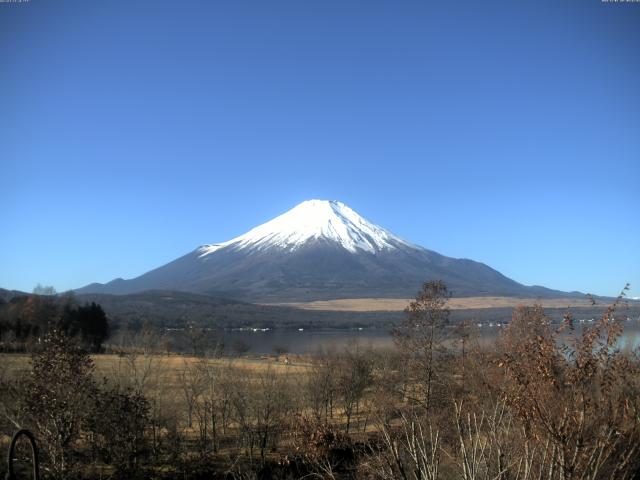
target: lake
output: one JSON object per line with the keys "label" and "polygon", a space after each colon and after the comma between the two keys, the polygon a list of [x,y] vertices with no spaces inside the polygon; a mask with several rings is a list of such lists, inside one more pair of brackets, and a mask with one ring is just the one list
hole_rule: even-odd
{"label": "lake", "polygon": [[[364,328],[362,329],[243,329],[226,331],[224,335],[226,345],[230,347],[240,340],[249,347],[248,353],[259,354],[273,354],[276,347],[281,347],[293,354],[307,354],[316,352],[320,349],[325,349],[333,348],[340,351],[356,342],[360,347],[389,348],[394,346],[393,339],[388,329],[381,329]],[[618,342],[621,349],[634,349],[640,347],[640,320],[635,318],[624,322],[624,332]],[[480,335],[479,342],[488,344],[497,338],[502,327],[495,323],[484,323],[478,329]],[[576,333],[580,332],[582,327],[590,324],[589,319],[584,319],[584,323],[576,322]],[[564,333],[563,338],[568,339],[568,335]]]}

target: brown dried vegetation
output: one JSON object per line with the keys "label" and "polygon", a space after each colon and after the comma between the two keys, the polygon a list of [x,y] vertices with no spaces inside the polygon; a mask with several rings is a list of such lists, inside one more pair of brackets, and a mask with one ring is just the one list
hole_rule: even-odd
{"label": "brown dried vegetation", "polygon": [[397,348],[386,351],[351,345],[344,351],[327,351],[286,363],[222,356],[214,349],[194,348],[195,357],[169,355],[161,340],[149,330],[121,348],[118,356],[88,357],[66,338],[50,338],[33,356],[30,366],[19,367],[15,356],[0,364],[0,427],[5,435],[21,425],[33,429],[42,447],[46,478],[297,478],[443,480],[557,480],[635,479],[640,475],[640,361],[634,352],[621,352],[617,347],[623,325],[613,317],[624,304],[622,294],[594,324],[576,324],[569,314],[561,325],[552,324],[540,305],[517,307],[497,343],[482,347],[471,321],[449,328],[448,291],[441,282],[427,283],[407,309],[406,321],[394,332]]}

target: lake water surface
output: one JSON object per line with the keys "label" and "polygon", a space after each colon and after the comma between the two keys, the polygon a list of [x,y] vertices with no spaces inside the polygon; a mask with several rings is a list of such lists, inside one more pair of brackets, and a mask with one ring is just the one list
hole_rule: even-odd
{"label": "lake water surface", "polygon": [[[322,349],[331,349],[342,350],[356,342],[360,347],[389,348],[394,346],[390,330],[381,328],[379,329],[340,329],[262,330],[236,330],[226,331],[224,336],[226,345],[231,346],[238,341],[246,343],[250,349],[248,353],[259,354],[273,354],[276,348],[281,347],[294,354],[305,354],[314,353]],[[629,350],[640,348],[640,319],[624,321],[624,331],[618,343],[621,349]],[[497,338],[502,328],[496,324],[487,324],[478,327],[480,344],[489,344]],[[576,324],[576,333],[580,332],[582,326],[590,325],[587,320],[585,324]],[[563,338],[569,339],[568,335],[563,335]]]}

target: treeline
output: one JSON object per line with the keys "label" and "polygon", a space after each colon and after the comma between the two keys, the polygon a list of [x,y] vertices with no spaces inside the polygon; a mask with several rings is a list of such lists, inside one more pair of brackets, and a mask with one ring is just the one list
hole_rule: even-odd
{"label": "treeline", "polygon": [[32,349],[34,344],[40,343],[46,333],[55,330],[80,341],[84,347],[93,352],[100,351],[103,343],[109,335],[109,322],[105,313],[101,306],[93,302],[83,304],[79,304],[71,293],[59,296],[34,294],[14,296],[7,301],[0,299],[0,351],[24,351]]}
{"label": "treeline", "polygon": [[[77,295],[78,301],[85,303],[94,302],[102,306],[109,318],[114,330],[124,326],[135,331],[147,324],[160,328],[186,328],[190,326],[209,327],[214,326],[221,329],[248,327],[280,329],[292,329],[303,328],[307,329],[378,328],[390,328],[402,321],[403,311],[383,311],[361,312],[305,310],[280,306],[253,304],[205,295],[173,291],[149,291],[127,295],[83,294]],[[466,319],[473,319],[479,322],[509,322],[513,308],[506,308],[457,309],[450,312],[451,323],[458,323]],[[582,318],[596,318],[606,310],[606,306],[594,305],[589,307],[580,307],[575,310]],[[562,308],[550,308],[545,311],[555,322],[561,322],[566,309]],[[640,305],[630,306],[627,314],[636,317],[640,314]]]}
{"label": "treeline", "polygon": [[343,351],[324,351],[305,359],[260,366],[259,362],[218,357],[212,349],[191,358],[166,354],[153,331],[142,331],[97,371],[96,365],[73,341],[53,330],[34,352],[28,375],[8,368],[0,372],[0,428],[8,434],[19,425],[33,429],[41,445],[47,478],[304,479],[519,480],[636,479],[640,473],[640,361],[636,352],[620,351],[617,346],[624,324],[614,319],[622,299],[612,304],[597,322],[575,331],[570,314],[558,326],[537,306],[517,308],[495,344],[480,343],[471,321],[450,328],[446,286],[437,282],[426,284],[394,333],[396,349],[373,350],[354,345]]}
{"label": "treeline", "polygon": [[402,317],[402,312],[341,312],[306,310],[281,306],[254,304],[205,295],[174,291],[148,291],[139,293],[123,295],[89,294],[81,294],[76,297],[83,302],[95,302],[102,306],[115,327],[126,326],[135,329],[146,324],[152,324],[158,328],[184,328],[191,325],[222,328],[223,329],[247,326],[262,328],[346,328],[380,326],[398,320]]}

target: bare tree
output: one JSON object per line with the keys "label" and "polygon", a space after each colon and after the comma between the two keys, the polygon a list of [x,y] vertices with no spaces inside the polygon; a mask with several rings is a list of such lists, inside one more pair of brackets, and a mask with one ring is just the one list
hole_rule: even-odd
{"label": "bare tree", "polygon": [[372,382],[372,373],[373,367],[371,357],[365,352],[358,349],[357,345],[353,345],[351,348],[346,350],[344,354],[340,356],[337,371],[337,387],[346,420],[345,430],[348,434],[354,413],[357,415],[360,402],[364,395],[366,388],[370,386]]}
{"label": "bare tree", "polygon": [[444,328],[449,320],[449,311],[446,305],[449,298],[448,289],[442,281],[433,281],[425,283],[414,301],[405,310],[406,316],[400,327],[395,329],[393,333],[396,344],[400,350],[406,355],[408,369],[413,375],[413,383],[420,389],[412,398],[422,404],[427,410],[431,409],[434,390],[434,384],[443,380],[438,378],[439,372],[437,367],[438,355],[444,351]]}
{"label": "bare tree", "polygon": [[245,448],[250,461],[253,461],[254,448],[258,448],[261,461],[264,464],[269,446],[275,446],[286,420],[291,414],[292,405],[290,387],[288,380],[284,374],[279,374],[274,370],[270,368],[265,371],[257,373],[252,378],[245,372],[240,376],[236,376],[235,388],[232,399],[234,417],[240,428],[242,444]]}
{"label": "bare tree", "polygon": [[43,286],[42,284],[38,283],[33,289],[33,293],[37,295],[52,296],[57,294],[57,293],[56,289],[52,286]]}
{"label": "bare tree", "polygon": [[195,399],[195,412],[198,422],[200,443],[202,453],[206,454],[210,451],[216,452],[218,447],[220,428],[224,426],[226,410],[228,410],[228,398],[225,386],[225,374],[226,366],[222,366],[212,363],[208,358],[201,358],[194,367],[198,372],[197,376],[200,388]]}
{"label": "bare tree", "polygon": [[311,358],[311,368],[306,376],[305,391],[308,404],[317,422],[328,422],[329,417],[333,417],[333,409],[337,387],[337,376],[335,372],[338,365],[338,358],[334,351],[331,350],[327,352],[319,351]]}
{"label": "bare tree", "polygon": [[205,372],[196,364],[184,359],[183,366],[180,372],[179,382],[181,391],[183,398],[187,416],[187,427],[192,429],[194,412],[197,406],[205,386]]}
{"label": "bare tree", "polygon": [[441,454],[440,437],[439,432],[428,422],[412,408],[408,410],[400,412],[398,421],[399,425],[392,427],[390,423],[381,423],[378,428],[381,435],[383,449],[375,455],[370,456],[369,461],[366,466],[375,478],[387,480],[397,479],[410,480],[438,480],[440,473]]}

